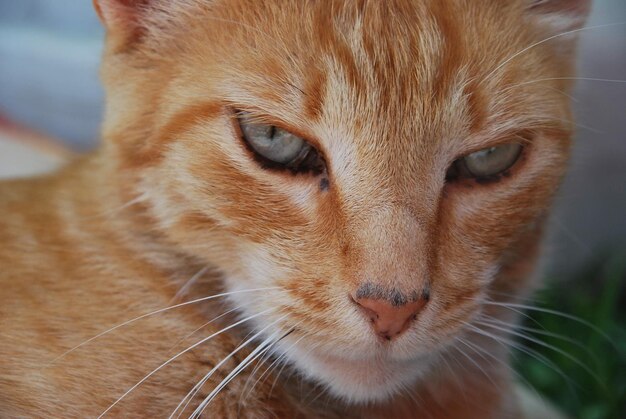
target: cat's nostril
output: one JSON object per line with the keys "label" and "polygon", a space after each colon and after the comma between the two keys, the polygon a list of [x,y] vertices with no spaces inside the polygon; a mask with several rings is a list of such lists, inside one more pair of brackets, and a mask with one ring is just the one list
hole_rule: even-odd
{"label": "cat's nostril", "polygon": [[417,319],[418,314],[423,309],[427,302],[427,298],[421,298],[415,301],[406,303],[399,305],[385,299],[361,298],[355,298],[355,296],[351,296],[352,300],[369,319],[372,323],[375,331],[379,336],[389,341],[407,330],[412,322]]}

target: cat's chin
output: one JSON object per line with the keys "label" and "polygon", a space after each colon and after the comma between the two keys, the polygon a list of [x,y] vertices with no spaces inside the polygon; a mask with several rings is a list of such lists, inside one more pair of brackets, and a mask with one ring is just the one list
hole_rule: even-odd
{"label": "cat's chin", "polygon": [[405,360],[401,361],[379,356],[360,360],[351,359],[325,353],[316,353],[305,348],[293,350],[293,347],[288,356],[292,361],[297,369],[317,384],[325,386],[329,393],[349,403],[360,403],[383,402],[388,401],[401,392],[417,382],[427,371],[427,363],[422,360]]}

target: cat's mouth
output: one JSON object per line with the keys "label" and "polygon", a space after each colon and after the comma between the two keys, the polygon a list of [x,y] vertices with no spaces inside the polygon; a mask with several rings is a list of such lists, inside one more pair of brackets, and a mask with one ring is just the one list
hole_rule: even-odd
{"label": "cat's mouth", "polygon": [[285,355],[291,359],[296,368],[315,383],[324,385],[332,395],[351,402],[359,403],[384,401],[394,396],[408,386],[415,383],[429,368],[428,355],[423,355],[412,357],[396,357],[388,344],[381,344],[360,356],[344,356],[345,354],[317,349],[312,349],[306,345],[292,345]]}

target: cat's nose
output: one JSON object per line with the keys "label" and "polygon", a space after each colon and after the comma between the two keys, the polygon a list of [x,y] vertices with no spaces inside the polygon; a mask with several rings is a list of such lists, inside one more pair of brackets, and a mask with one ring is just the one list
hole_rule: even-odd
{"label": "cat's nose", "polygon": [[404,302],[398,305],[396,301],[386,299],[360,298],[352,295],[352,299],[363,313],[371,320],[375,333],[379,336],[386,340],[391,340],[405,332],[416,318],[419,313],[424,307],[428,301],[428,297],[423,297],[411,302]]}

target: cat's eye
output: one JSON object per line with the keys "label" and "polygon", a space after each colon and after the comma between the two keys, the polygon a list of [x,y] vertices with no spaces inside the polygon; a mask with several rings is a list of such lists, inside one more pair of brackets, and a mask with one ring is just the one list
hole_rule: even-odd
{"label": "cat's eye", "polygon": [[244,140],[260,160],[267,166],[277,168],[285,168],[297,172],[311,171],[316,172],[322,172],[324,164],[316,149],[304,139],[286,130],[276,126],[256,121],[247,113],[239,112],[237,117]]}
{"label": "cat's eye", "polygon": [[501,145],[487,148],[470,154],[455,161],[448,171],[447,179],[468,178],[473,178],[479,180],[491,179],[501,174],[509,169],[516,163],[520,156],[523,148],[522,144],[516,143],[509,143]]}

